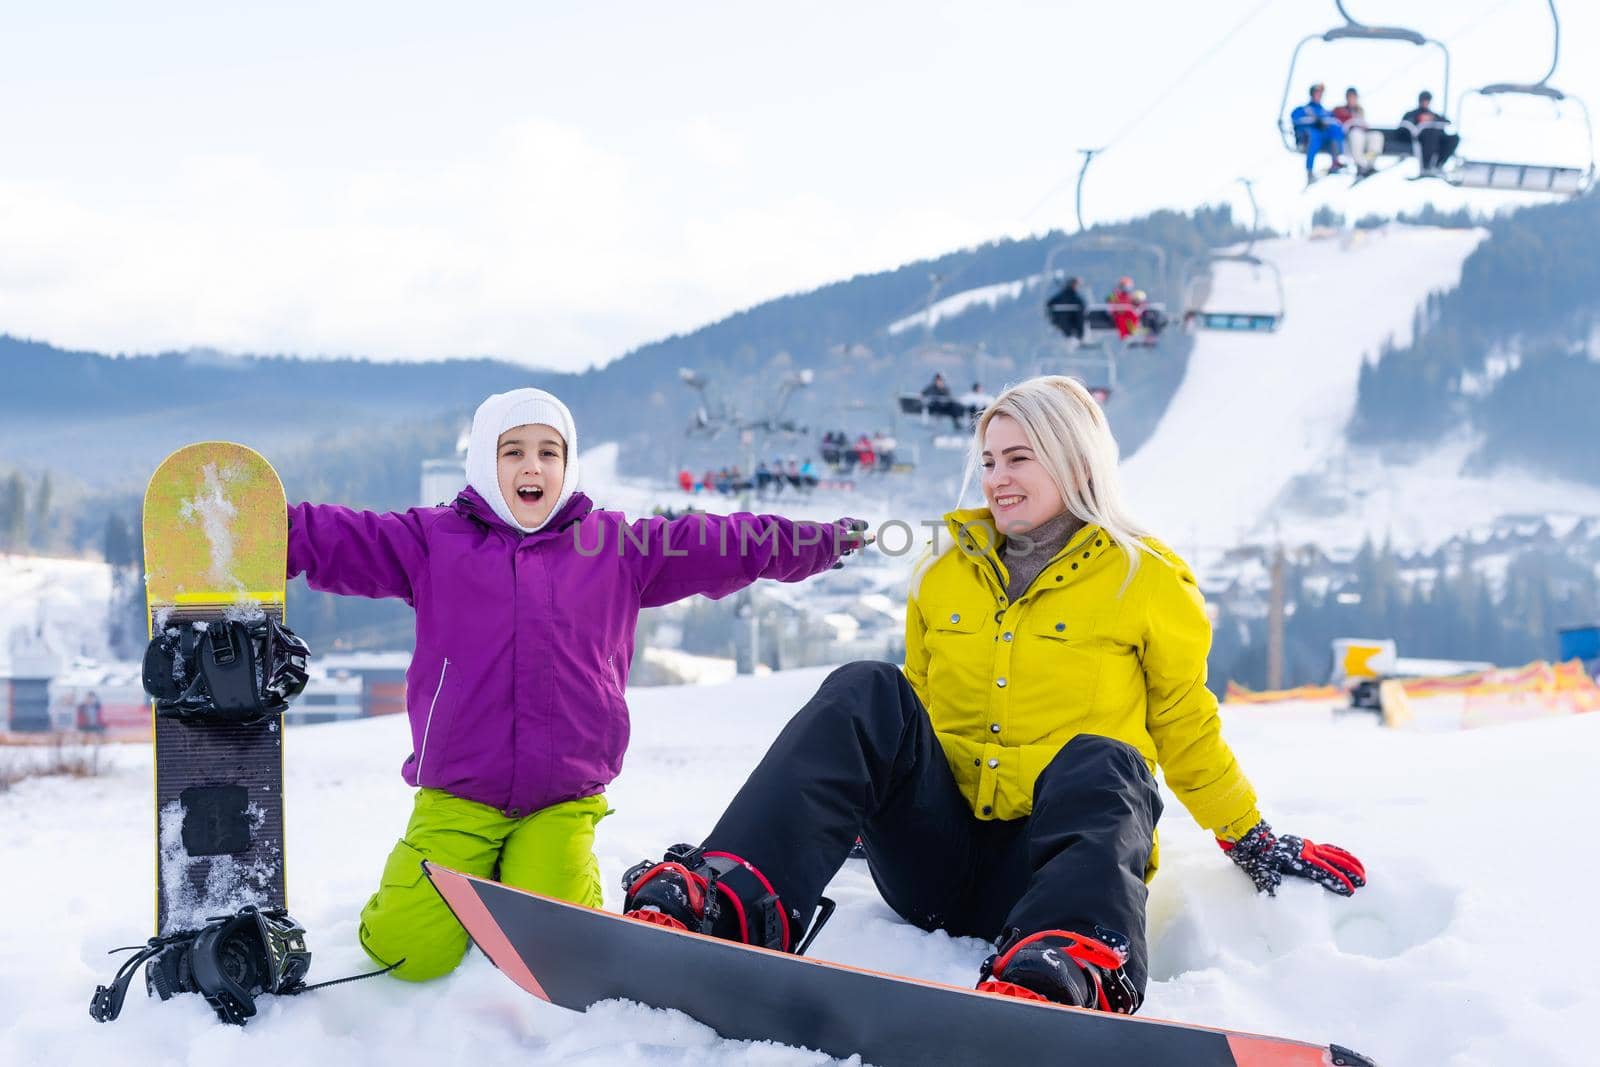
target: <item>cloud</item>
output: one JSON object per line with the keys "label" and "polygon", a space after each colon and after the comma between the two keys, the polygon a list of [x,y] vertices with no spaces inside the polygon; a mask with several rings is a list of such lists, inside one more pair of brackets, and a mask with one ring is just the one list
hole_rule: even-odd
{"label": "cloud", "polygon": [[190,155],[153,180],[149,198],[97,199],[34,183],[0,186],[0,329],[74,347],[116,352],[193,347],[402,359],[490,355],[575,370],[787,291],[817,285],[858,269],[875,269],[983,236],[952,215],[905,208],[861,227],[841,204],[818,192],[768,189],[746,173],[747,152],[734,136],[703,116],[659,126],[627,152],[548,118],[528,118],[504,126],[476,157],[339,171],[248,153]]}

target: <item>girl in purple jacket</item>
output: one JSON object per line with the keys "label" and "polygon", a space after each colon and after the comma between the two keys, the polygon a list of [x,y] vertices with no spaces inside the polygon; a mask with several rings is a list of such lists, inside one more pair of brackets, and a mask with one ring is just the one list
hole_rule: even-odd
{"label": "girl in purple jacket", "polygon": [[417,789],[413,814],[361,916],[360,939],[368,954],[403,978],[420,981],[450,972],[466,951],[468,937],[422,875],[421,859],[595,908],[603,901],[593,843],[596,824],[608,811],[602,791],[620,770],[630,731],[625,691],[638,611],[699,594],[718,599],[765,577],[794,583],[828,569],[857,544],[857,523],[806,524],[771,515],[657,517],[629,523],[620,512],[596,510],[579,486],[576,427],[565,404],[544,390],[521,389],[488,397],[475,413],[467,455],[467,485],[451,505],[383,514],[305,503],[290,508],[288,575],[305,574],[311,588],[347,595],[403,598],[416,612],[416,647],[407,675],[407,705],[413,745],[401,773]]}

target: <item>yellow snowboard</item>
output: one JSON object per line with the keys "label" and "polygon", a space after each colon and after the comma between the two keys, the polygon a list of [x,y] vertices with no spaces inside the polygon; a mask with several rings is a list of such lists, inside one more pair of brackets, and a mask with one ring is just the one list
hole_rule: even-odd
{"label": "yellow snowboard", "polygon": [[[153,715],[156,800],[157,933],[199,928],[208,917],[232,912],[243,906],[285,907],[282,741],[282,715],[249,725],[197,723]],[[283,621],[287,541],[286,499],[278,475],[262,456],[243,445],[206,441],[182,448],[165,459],[148,482],[143,511],[145,577],[151,634],[224,619],[268,616]]]}

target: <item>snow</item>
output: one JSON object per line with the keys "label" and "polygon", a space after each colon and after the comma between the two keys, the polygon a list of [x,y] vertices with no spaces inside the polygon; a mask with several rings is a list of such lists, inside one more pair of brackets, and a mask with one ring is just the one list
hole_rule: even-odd
{"label": "snow", "polygon": [[185,521],[200,521],[210,549],[210,565],[209,578],[220,588],[241,588],[240,584],[232,572],[233,546],[232,524],[238,510],[228,497],[222,482],[236,480],[238,474],[231,470],[219,472],[215,463],[206,463],[203,468],[204,485],[194,496],[181,502],[178,516]]}
{"label": "snow", "polygon": [[[1232,545],[1260,533],[1280,495],[1296,476],[1311,472],[1343,447],[1345,432],[1355,408],[1360,367],[1388,341],[1403,345],[1410,340],[1412,315],[1432,291],[1451,289],[1458,281],[1463,260],[1486,235],[1482,232],[1392,225],[1318,240],[1274,240],[1257,243],[1253,252],[1282,271],[1287,313],[1279,330],[1269,335],[1206,331],[1197,334],[1185,378],[1150,440],[1124,466],[1126,485],[1144,523],[1180,544]],[[1250,267],[1232,263],[1217,265],[1217,290],[1237,288]]]}
{"label": "snow", "polygon": [[112,591],[112,571],[106,564],[94,561],[0,554],[0,674],[41,670],[46,675],[78,658],[109,659],[107,639],[107,613]]}
{"label": "snow", "polygon": [[980,304],[994,307],[1003,301],[1017,299],[1026,289],[1038,284],[1037,276],[968,289],[938,300],[923,310],[895,321],[887,327],[887,332],[892,336],[914,328],[932,329],[943,319],[955,317]]}
{"label": "snow", "polygon": [[[1600,716],[1576,716],[1461,732],[1391,731],[1316,703],[1225,708],[1225,730],[1276,828],[1349,847],[1366,862],[1371,884],[1348,901],[1292,879],[1275,899],[1257,896],[1170,794],[1149,910],[1153,977],[1144,1014],[1349,1045],[1389,1065],[1585,1064],[1600,992],[1587,961],[1600,954],[1600,926],[1589,919],[1600,857],[1581,843],[1589,790],[1580,775],[1550,772],[1600,762]],[[447,1062],[811,1064],[827,1061],[806,1051],[724,1042],[688,1019],[619,1002],[572,1014],[526,996],[475,952],[449,977],[417,987],[382,977],[261,1005],[261,1015],[242,1031],[219,1024],[199,998],[154,1002],[135,983],[120,1021],[102,1026],[87,1018],[88,996],[118,965],[104,950],[142,940],[150,932],[154,851],[148,747],[114,746],[104,777],[29,779],[0,794],[0,847],[14,862],[0,899],[9,920],[0,941],[0,1062],[18,1065],[205,1063],[273,1067],[302,1059],[380,1065]],[[597,840],[609,908],[619,904],[618,877],[635,860],[704,834],[784,722],[827,673],[815,668],[690,688],[656,688],[633,692],[634,741]],[[290,729],[286,738],[288,874],[293,915],[308,927],[315,982],[370,969],[355,940],[357,915],[410,811],[410,793],[397,772],[410,743],[405,722],[393,717]],[[840,909],[813,949],[818,957],[967,986],[988,949],[984,942],[923,933],[897,919],[878,897],[862,865],[850,862],[831,885]]]}
{"label": "snow", "polygon": [[1339,543],[1356,546],[1369,533],[1379,543],[1387,537],[1397,551],[1431,551],[1455,536],[1471,534],[1480,542],[1498,532],[1501,516],[1535,514],[1549,520],[1555,530],[1568,532],[1583,519],[1600,516],[1600,489],[1527,470],[1507,469],[1488,475],[1462,473],[1478,442],[1468,436],[1457,436],[1440,441],[1413,457],[1390,455],[1371,449],[1352,450],[1325,463],[1318,477],[1337,504],[1337,509],[1283,507],[1275,513],[1276,530],[1286,543]]}
{"label": "snow", "polygon": [[[1367,537],[1391,540],[1397,550],[1431,550],[1453,537],[1505,515],[1600,515],[1600,489],[1514,469],[1487,475],[1463,473],[1480,442],[1463,433],[1408,451],[1351,446],[1345,434],[1356,409],[1360,369],[1387,343],[1406,344],[1429,294],[1456,286],[1464,260],[1484,237],[1484,232],[1392,224],[1373,230],[1333,231],[1256,243],[1252,251],[1281,270],[1287,316],[1273,334],[1199,332],[1184,379],[1151,438],[1123,464],[1129,501],[1136,516],[1204,572],[1230,546],[1251,542],[1354,547]],[[1213,305],[1271,308],[1270,278],[1241,263],[1220,263],[1215,268]],[[1485,376],[1465,387],[1478,390],[1515,365],[1516,353],[1496,353]]]}

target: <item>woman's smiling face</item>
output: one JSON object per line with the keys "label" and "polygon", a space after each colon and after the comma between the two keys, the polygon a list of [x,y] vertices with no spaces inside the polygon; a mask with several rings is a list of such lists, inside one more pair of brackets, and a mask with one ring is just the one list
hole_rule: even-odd
{"label": "woman's smiling face", "polygon": [[1002,534],[1024,533],[1065,512],[1065,504],[1060,492],[1036,456],[1020,424],[1008,415],[996,414],[989,422],[985,430],[982,455],[984,496],[993,515],[997,529]]}

